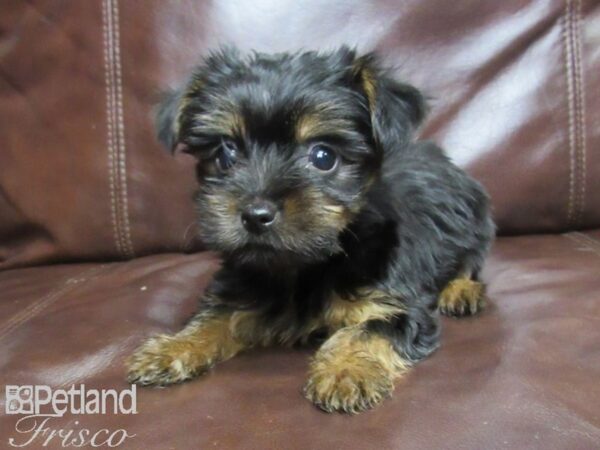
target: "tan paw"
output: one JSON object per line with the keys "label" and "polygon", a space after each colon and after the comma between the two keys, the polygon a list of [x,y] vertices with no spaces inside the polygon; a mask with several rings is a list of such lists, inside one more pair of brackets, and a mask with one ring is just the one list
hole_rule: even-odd
{"label": "tan paw", "polygon": [[197,342],[168,335],[158,335],[146,341],[129,359],[127,363],[128,368],[127,381],[142,385],[167,385],[181,382],[189,379],[210,367],[211,360],[202,354]]}
{"label": "tan paw", "polygon": [[374,407],[393,392],[393,382],[388,373],[377,362],[365,359],[359,363],[343,366],[328,365],[322,362],[316,361],[312,365],[308,381],[303,390],[305,397],[321,409],[328,412],[339,411],[354,414]]}
{"label": "tan paw", "polygon": [[483,283],[464,278],[459,278],[450,282],[444,289],[440,295],[438,303],[440,313],[445,315],[458,317],[475,314],[485,307],[485,288]]}

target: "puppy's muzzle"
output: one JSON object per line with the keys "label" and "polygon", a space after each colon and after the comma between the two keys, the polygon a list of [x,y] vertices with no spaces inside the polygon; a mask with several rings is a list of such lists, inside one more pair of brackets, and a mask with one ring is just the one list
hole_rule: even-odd
{"label": "puppy's muzzle", "polygon": [[271,201],[263,199],[256,199],[250,203],[241,211],[241,220],[244,227],[247,231],[253,234],[261,234],[269,230],[276,221],[277,219],[278,213],[276,205]]}

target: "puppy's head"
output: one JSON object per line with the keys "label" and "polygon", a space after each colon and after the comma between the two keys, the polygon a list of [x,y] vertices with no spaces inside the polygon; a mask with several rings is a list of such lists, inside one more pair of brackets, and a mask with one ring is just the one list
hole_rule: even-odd
{"label": "puppy's head", "polygon": [[207,57],[181,89],[170,94],[162,104],[158,114],[158,134],[162,142],[172,149],[180,148],[198,158],[197,173],[201,187],[196,198],[201,236],[206,244],[241,263],[264,264],[315,262],[341,251],[338,237],[363,208],[369,188],[377,182],[381,166],[390,154],[403,148],[410,137],[411,131],[424,117],[423,98],[415,88],[395,81],[384,73],[373,54],[359,57],[351,49],[343,48],[335,52],[324,54],[313,52],[268,55],[257,53],[243,57],[232,49],[222,50]]}

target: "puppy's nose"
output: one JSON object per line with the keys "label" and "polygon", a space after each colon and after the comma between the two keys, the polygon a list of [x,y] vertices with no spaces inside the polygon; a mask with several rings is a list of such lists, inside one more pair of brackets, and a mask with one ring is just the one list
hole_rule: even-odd
{"label": "puppy's nose", "polygon": [[255,200],[244,208],[241,214],[242,225],[251,233],[259,234],[265,232],[275,221],[277,212],[277,208],[272,202],[265,200]]}

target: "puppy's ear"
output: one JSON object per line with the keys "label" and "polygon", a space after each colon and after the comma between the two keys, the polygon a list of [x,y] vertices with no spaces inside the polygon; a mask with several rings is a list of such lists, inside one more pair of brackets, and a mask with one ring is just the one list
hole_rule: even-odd
{"label": "puppy's ear", "polygon": [[176,147],[179,142],[179,117],[181,109],[182,97],[180,90],[171,90],[163,94],[163,97],[156,109],[155,126],[158,140],[170,151],[174,152]]}
{"label": "puppy's ear", "polygon": [[186,117],[184,115],[191,110],[196,111],[201,110],[202,102],[198,98],[201,94],[206,84],[218,85],[223,78],[234,76],[237,71],[244,67],[240,53],[233,47],[222,47],[206,55],[199,65],[195,67],[191,75],[181,88],[164,93],[163,97],[156,110],[155,126],[158,140],[173,153],[181,144],[183,152],[188,150],[181,142],[182,128],[185,128]]}
{"label": "puppy's ear", "polygon": [[427,106],[423,95],[414,87],[396,80],[384,69],[380,65],[377,58],[373,53],[354,59],[352,67],[352,73],[355,82],[366,98],[370,112],[372,133],[376,144],[381,147],[384,151],[388,151],[410,140],[413,132],[422,122],[427,112]]}

